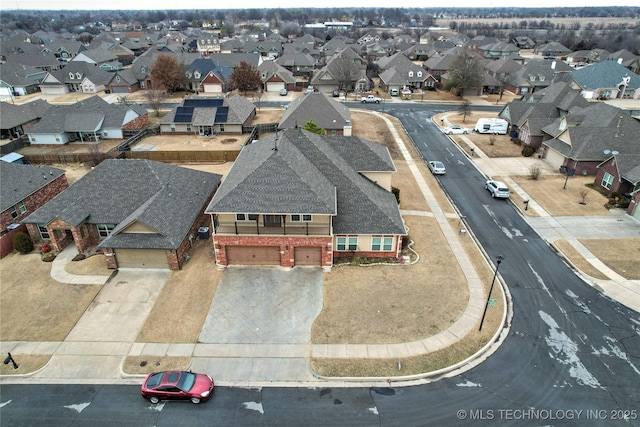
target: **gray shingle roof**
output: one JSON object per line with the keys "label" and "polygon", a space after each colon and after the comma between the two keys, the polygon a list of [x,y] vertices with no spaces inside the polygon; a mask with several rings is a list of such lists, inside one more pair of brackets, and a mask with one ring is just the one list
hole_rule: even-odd
{"label": "gray shingle roof", "polygon": [[15,127],[43,117],[45,113],[51,106],[46,100],[35,100],[27,103],[15,105],[5,102],[0,102],[0,129],[11,129]]}
{"label": "gray shingle roof", "polygon": [[4,211],[38,190],[47,185],[55,179],[64,174],[65,170],[47,166],[34,166],[9,163],[0,160],[0,212]]}
{"label": "gray shingle roof", "polygon": [[607,60],[599,63],[587,66],[572,72],[571,76],[582,88],[595,90],[594,89],[617,88],[622,83],[624,78],[628,78],[629,82],[626,89],[640,89],[640,77],[628,69],[614,61]]}
{"label": "gray shingle roof", "polygon": [[319,92],[313,93],[304,93],[294,99],[285,111],[279,124],[279,129],[302,127],[310,120],[314,121],[318,127],[327,130],[342,130],[348,121],[350,123],[350,112],[348,108],[342,104],[331,99]]}
{"label": "gray shingle roof", "polygon": [[[367,156],[381,156],[372,168],[389,169],[393,164],[387,151],[375,148],[370,143],[359,140],[350,146],[351,137],[327,137],[296,129],[287,129],[276,136],[272,136],[244,148],[218,192],[206,210],[209,213],[228,213],[239,212],[279,214],[300,213],[333,215],[333,231],[337,234],[406,234],[395,196],[364,177],[355,169],[371,169],[358,156],[363,147],[367,146]],[[350,149],[356,153],[347,156],[343,155]]]}
{"label": "gray shingle roof", "polygon": [[[103,162],[48,203],[27,217],[23,222],[30,223],[46,224],[57,218],[77,227],[84,221],[90,224],[118,224],[111,236],[103,241],[99,246],[110,248],[134,248],[177,249],[220,182],[221,175],[193,170],[148,160],[130,159],[110,159]],[[156,231],[150,234],[119,233],[127,226],[134,222],[139,222]]]}

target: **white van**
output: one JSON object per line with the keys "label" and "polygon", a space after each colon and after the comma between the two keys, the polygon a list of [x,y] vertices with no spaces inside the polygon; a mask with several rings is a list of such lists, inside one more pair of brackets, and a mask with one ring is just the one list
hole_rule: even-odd
{"label": "white van", "polygon": [[399,92],[397,88],[393,88],[395,89],[390,89],[389,93],[391,97],[392,96],[398,96],[399,94]]}
{"label": "white van", "polygon": [[483,134],[498,134],[505,135],[508,130],[508,123],[506,120],[497,118],[482,118],[477,121],[473,131]]}

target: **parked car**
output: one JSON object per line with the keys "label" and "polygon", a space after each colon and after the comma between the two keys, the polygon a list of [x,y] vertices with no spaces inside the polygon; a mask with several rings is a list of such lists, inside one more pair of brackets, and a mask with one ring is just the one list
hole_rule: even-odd
{"label": "parked car", "polygon": [[488,190],[493,198],[509,198],[510,192],[507,186],[503,182],[492,180],[487,180],[485,184],[485,189]]}
{"label": "parked car", "polygon": [[288,94],[288,90],[286,88],[282,88],[281,90],[280,88],[280,96],[286,96]]}
{"label": "parked car", "polygon": [[361,103],[379,103],[381,102],[381,98],[373,96],[374,95],[368,95],[366,96],[361,98]]}
{"label": "parked car", "polygon": [[448,134],[446,135],[459,134],[468,134],[470,131],[470,129],[463,127],[455,125],[453,125],[443,129],[443,133]]}
{"label": "parked car", "polygon": [[340,95],[340,91],[338,90],[333,90],[332,93],[332,97],[339,97]]}
{"label": "parked car", "polygon": [[141,395],[155,405],[162,400],[189,400],[195,404],[206,401],[211,397],[214,387],[214,382],[212,378],[205,374],[194,373],[189,371],[165,371],[161,372],[151,373],[146,376],[141,388]]}
{"label": "parked car", "polygon": [[446,169],[444,165],[441,161],[429,161],[428,164],[429,168],[434,175],[443,175],[446,173]]}
{"label": "parked car", "polygon": [[315,90],[313,86],[311,85],[307,87],[307,93],[313,93]]}

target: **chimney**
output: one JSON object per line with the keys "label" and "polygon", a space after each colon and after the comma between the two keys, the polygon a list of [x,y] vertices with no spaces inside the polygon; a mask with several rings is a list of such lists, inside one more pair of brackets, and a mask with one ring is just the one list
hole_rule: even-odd
{"label": "chimney", "polygon": [[348,120],[347,120],[343,128],[343,135],[346,136],[352,136],[352,125],[350,121]]}
{"label": "chimney", "polygon": [[556,66],[556,61],[554,61],[556,60],[552,61],[551,65],[551,69],[554,70],[555,70]]}
{"label": "chimney", "polygon": [[621,65],[622,65],[623,59],[624,58],[618,58],[617,61],[618,64]]}

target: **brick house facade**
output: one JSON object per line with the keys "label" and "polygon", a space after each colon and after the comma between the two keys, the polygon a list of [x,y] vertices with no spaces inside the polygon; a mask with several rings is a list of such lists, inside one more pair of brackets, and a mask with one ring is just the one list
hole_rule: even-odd
{"label": "brick house facade", "polygon": [[[0,257],[3,257],[13,250],[13,236],[19,232],[29,232],[37,248],[37,242],[42,241],[38,229],[33,234],[23,225],[17,226],[13,224],[19,224],[23,219],[58,195],[70,185],[63,170],[50,167],[38,167],[0,162],[2,170],[2,182],[3,190],[2,205],[3,209],[0,213],[0,229],[2,233],[0,237]],[[8,192],[12,196],[5,196]]]}

